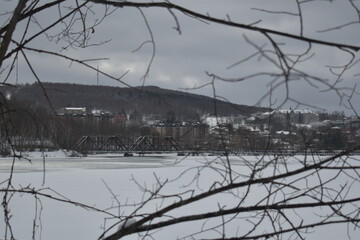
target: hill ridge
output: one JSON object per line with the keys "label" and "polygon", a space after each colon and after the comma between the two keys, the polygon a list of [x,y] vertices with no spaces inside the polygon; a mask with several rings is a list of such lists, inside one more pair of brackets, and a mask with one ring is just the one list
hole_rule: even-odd
{"label": "hill ridge", "polygon": [[[156,86],[144,86],[131,88],[99,85],[89,85],[69,83],[58,83],[42,82],[41,87],[39,83],[20,85],[15,88],[6,87],[6,91],[8,92],[18,100],[37,105],[44,106],[50,110],[50,106],[46,98],[48,97],[56,110],[65,107],[85,107],[89,109],[101,109],[112,112],[115,114],[122,112],[136,112],[140,114],[157,114],[166,115],[167,112],[172,111],[176,114],[177,119],[188,119],[205,114],[209,115],[214,113],[214,99],[207,96],[175,90],[164,89]],[[217,110],[218,115],[222,116],[237,115],[249,116],[253,113],[267,111],[269,109],[231,103],[220,100],[216,100]],[[44,93],[45,89],[46,95]]]}

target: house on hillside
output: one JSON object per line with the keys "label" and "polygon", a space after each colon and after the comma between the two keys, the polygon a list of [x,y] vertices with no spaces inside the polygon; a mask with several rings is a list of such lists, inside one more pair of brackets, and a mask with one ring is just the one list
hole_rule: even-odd
{"label": "house on hillside", "polygon": [[319,115],[316,113],[309,110],[297,110],[292,109],[288,110],[275,110],[271,112],[266,112],[261,114],[257,116],[258,119],[263,120],[270,120],[273,122],[275,122],[283,124],[287,124],[291,123],[296,124],[309,124],[320,121],[319,120]]}
{"label": "house on hillside", "polygon": [[64,115],[69,116],[81,115],[85,115],[87,114],[87,110],[86,107],[65,107],[63,111],[64,111]]}

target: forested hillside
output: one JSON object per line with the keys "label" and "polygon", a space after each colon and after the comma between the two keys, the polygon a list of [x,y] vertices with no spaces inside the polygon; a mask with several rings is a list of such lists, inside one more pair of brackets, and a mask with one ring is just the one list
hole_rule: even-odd
{"label": "forested hillside", "polygon": [[[93,109],[100,109],[111,112],[115,114],[122,113],[132,113],[136,112],[140,114],[159,114],[163,115],[172,110],[176,115],[177,119],[192,119],[200,115],[214,113],[214,100],[209,97],[178,91],[168,90],[152,86],[147,87],[127,88],[104,86],[95,86],[74,84],[58,83],[43,83],[42,85],[35,83],[30,85],[28,84],[15,87],[2,87],[1,92],[5,95],[21,102],[25,102],[32,105],[41,106],[51,109],[51,104],[55,110],[65,107],[85,107],[90,110]],[[216,103],[218,115],[224,115],[239,114],[247,116],[255,112],[260,112],[268,109],[234,104],[218,100]]]}

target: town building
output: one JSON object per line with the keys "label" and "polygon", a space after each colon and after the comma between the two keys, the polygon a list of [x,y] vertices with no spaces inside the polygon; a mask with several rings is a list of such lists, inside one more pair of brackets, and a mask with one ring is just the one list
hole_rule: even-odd
{"label": "town building", "polygon": [[163,137],[171,137],[175,139],[180,139],[182,143],[188,145],[193,144],[197,144],[203,141],[208,138],[209,132],[209,125],[197,122],[183,122],[181,123],[158,123],[150,126],[149,129],[151,135],[155,135]]}
{"label": "town building", "polygon": [[316,113],[310,110],[297,110],[292,109],[288,110],[274,110],[270,112],[266,112],[261,114],[257,116],[256,117],[261,120],[268,120],[274,122],[285,124],[291,123],[296,124],[309,124],[320,121],[319,120],[319,115]]}
{"label": "town building", "polygon": [[86,107],[65,107],[63,111],[64,115],[68,116],[81,115],[85,115],[87,114],[87,110]]}

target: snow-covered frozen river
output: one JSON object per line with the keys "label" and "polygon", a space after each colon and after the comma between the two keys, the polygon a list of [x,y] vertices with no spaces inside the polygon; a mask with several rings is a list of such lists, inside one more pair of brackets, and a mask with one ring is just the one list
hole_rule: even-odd
{"label": "snow-covered frozen river", "polygon": [[[118,198],[124,201],[135,201],[141,198],[142,193],[131,179],[133,177],[141,181],[154,173],[161,175],[171,175],[169,168],[173,173],[187,163],[176,164],[178,157],[174,155],[160,155],[125,157],[117,155],[101,155],[75,158],[59,157],[60,153],[47,156],[44,164],[43,158],[39,156],[30,156],[31,162],[27,160],[16,160],[14,170],[13,183],[14,187],[48,188],[72,200],[102,209],[112,207],[114,199],[108,188],[119,194]],[[97,239],[101,233],[105,215],[80,208],[64,203],[42,199],[41,222],[38,223],[41,228],[41,239]],[[13,197],[11,204],[13,230],[17,239],[30,239],[32,235],[35,204],[34,196],[26,195]],[[8,178],[12,163],[12,158],[0,158],[0,183]],[[4,235],[4,227],[2,222],[0,229],[0,240]],[[0,215],[3,221],[3,210]],[[57,195],[50,191],[45,191],[52,194]]]}
{"label": "snow-covered frozen river", "polygon": [[[158,179],[174,179],[185,170],[205,163],[216,157],[193,156],[184,158],[172,154],[168,154],[125,157],[117,155],[97,155],[72,158],[49,153],[44,163],[43,158],[39,156],[29,156],[30,160],[16,160],[14,171],[13,182],[13,187],[43,188],[44,193],[60,196],[100,209],[106,209],[117,206],[118,202],[125,203],[139,202],[144,195],[137,184],[143,185],[150,188]],[[36,239],[54,240],[73,239],[98,239],[102,232],[105,223],[107,228],[110,223],[104,220],[107,216],[102,213],[91,211],[65,203],[42,198],[37,202],[33,195],[22,194],[15,194],[10,203],[12,228],[16,239],[31,239],[33,235],[34,224],[33,219],[39,219],[36,223]],[[320,228],[306,238],[308,239],[347,239],[347,226],[339,224]],[[186,236],[184,229],[195,228],[194,224],[190,223],[168,228],[154,235],[156,239],[175,239]],[[0,158],[0,189],[5,187],[5,181],[8,177],[12,163],[12,158]],[[235,168],[245,166],[244,158],[231,157],[230,160]],[[213,182],[212,175],[205,175],[196,185],[201,187]],[[4,237],[3,208],[0,213],[1,220],[0,229],[0,239]],[[360,232],[350,230],[350,235],[355,239],[360,236]],[[180,187],[188,183],[183,182],[178,189],[168,189],[169,192],[183,191]],[[245,160],[249,162],[256,161],[257,157],[247,156]],[[115,208],[120,213],[128,211],[127,209]],[[124,239],[137,239],[137,236],[130,236]],[[356,194],[360,195],[360,189],[355,188]],[[189,181],[194,176],[189,174]],[[200,207],[207,208],[206,204]],[[0,194],[1,200],[4,194]],[[192,211],[190,208],[184,211]]]}

